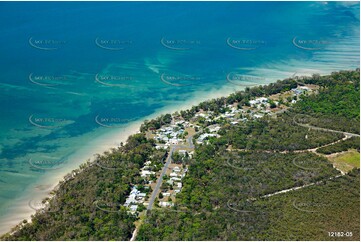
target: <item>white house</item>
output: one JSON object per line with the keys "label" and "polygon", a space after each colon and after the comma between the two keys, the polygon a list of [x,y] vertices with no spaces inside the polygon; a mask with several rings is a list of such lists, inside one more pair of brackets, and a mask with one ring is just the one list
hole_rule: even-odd
{"label": "white house", "polygon": [[170,177],[177,177],[179,175],[177,173],[173,172],[171,174],[170,172]]}
{"label": "white house", "polygon": [[169,140],[170,144],[177,145],[178,143],[178,139],[174,138],[170,139]]}
{"label": "white house", "polygon": [[264,116],[259,114],[254,114],[253,117],[256,118],[262,118]]}
{"label": "white house", "polygon": [[149,176],[153,174],[155,174],[155,172],[150,171],[146,170],[142,170],[141,173],[141,177],[145,177]]}
{"label": "white house", "polygon": [[[171,177],[170,180],[175,181],[181,181],[181,178],[177,177]],[[172,183],[172,185],[173,185],[173,184]]]}
{"label": "white house", "polygon": [[173,172],[177,173],[180,172],[180,168],[177,166],[176,166],[173,168]]}
{"label": "white house", "polygon": [[159,204],[160,206],[165,207],[169,207],[173,206],[173,203],[169,202],[164,202],[160,201]]}
{"label": "white house", "polygon": [[147,194],[145,193],[140,193],[136,196],[142,198],[146,197]]}
{"label": "white house", "polygon": [[139,205],[132,205],[129,207],[132,212],[135,212],[137,210],[138,206]]}
{"label": "white house", "polygon": [[134,198],[136,197],[131,197],[127,198],[124,204],[125,207],[127,207],[131,204],[138,203],[138,201]]}
{"label": "white house", "polygon": [[249,102],[251,106],[257,104],[266,103],[268,102],[268,98],[262,97],[258,98],[254,99],[256,100],[250,100]]}
{"label": "white house", "polygon": [[222,128],[219,126],[213,126],[215,127],[210,127],[209,130],[211,132],[217,132]]}

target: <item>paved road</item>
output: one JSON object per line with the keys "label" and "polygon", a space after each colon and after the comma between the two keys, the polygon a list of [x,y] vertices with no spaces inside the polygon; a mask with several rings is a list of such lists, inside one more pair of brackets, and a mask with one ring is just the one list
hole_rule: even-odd
{"label": "paved road", "polygon": [[157,194],[160,187],[162,184],[164,174],[165,175],[169,165],[170,164],[172,155],[174,151],[177,147],[178,146],[173,146],[170,151],[166,160],[166,162],[164,166],[160,176],[157,181],[157,183],[154,189],[148,204],[147,210],[151,210],[155,199]]}
{"label": "paved road", "polygon": [[189,148],[193,149],[194,147],[193,140],[193,136],[189,136],[191,137],[187,137],[189,138],[187,139],[189,144]]}
{"label": "paved road", "polygon": [[163,176],[165,175],[169,165],[171,162],[171,158],[173,153],[175,149],[180,148],[189,148],[193,149],[194,147],[193,140],[193,136],[191,136],[187,139],[189,146],[181,145],[172,146],[169,153],[162,171],[160,176],[157,181],[157,183],[150,198],[149,203],[147,207],[147,210],[151,210],[155,199],[162,184],[163,180]]}

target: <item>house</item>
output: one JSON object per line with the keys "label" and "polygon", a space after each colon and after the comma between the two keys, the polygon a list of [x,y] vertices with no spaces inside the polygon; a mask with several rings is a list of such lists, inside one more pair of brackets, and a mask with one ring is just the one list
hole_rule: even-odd
{"label": "house", "polygon": [[172,172],[171,174],[170,172],[170,177],[177,177],[179,175],[176,173]]}
{"label": "house", "polygon": [[69,173],[70,174],[65,175],[64,177],[64,181],[67,181],[73,178],[73,175]]}
{"label": "house", "polygon": [[[177,177],[171,177],[170,180],[175,181],[181,181],[181,178]],[[173,185],[173,184],[172,183],[172,185]]]}
{"label": "house", "polygon": [[131,197],[127,198],[124,204],[125,207],[127,207],[131,204],[138,203],[138,201],[134,198],[136,197]]}
{"label": "house", "polygon": [[145,193],[140,193],[136,196],[142,198],[146,197],[147,194]]}
{"label": "house", "polygon": [[159,144],[154,147],[158,150],[161,149],[168,149],[168,146],[163,144]]}
{"label": "house", "polygon": [[217,132],[222,128],[220,126],[215,126],[213,127],[209,127],[209,130],[212,134],[213,132]]}
{"label": "house", "polygon": [[139,191],[138,191],[136,186],[133,186],[131,191],[130,194],[131,195],[135,195],[141,192]]}
{"label": "house", "polygon": [[145,170],[141,170],[141,177],[145,177],[149,176],[153,174],[154,174],[156,173],[151,171]]}
{"label": "house", "polygon": [[165,192],[161,194],[165,197],[166,196],[170,196],[171,194],[169,192]]}
{"label": "house", "polygon": [[292,90],[295,95],[299,95],[309,91],[311,89],[305,86],[299,86],[299,87],[292,89]]}
{"label": "house", "polygon": [[257,100],[261,103],[265,103],[268,102],[268,98],[262,97],[255,99]]}
{"label": "house", "polygon": [[203,143],[203,140],[208,137],[218,137],[220,136],[216,134],[212,134],[204,133],[206,134],[202,134],[198,137],[197,142],[199,144]]}
{"label": "house", "polygon": [[299,86],[298,89],[300,89],[304,91],[308,91],[311,89],[309,87],[303,86]]}
{"label": "house", "polygon": [[160,201],[159,204],[161,207],[169,207],[173,206],[173,203],[169,202],[164,202]]}
{"label": "house", "polygon": [[199,113],[195,114],[195,117],[203,117],[203,118],[207,117],[207,115],[203,113]]}
{"label": "house", "polygon": [[180,168],[177,166],[176,165],[173,169],[173,172],[176,173],[180,172]]}
{"label": "house", "polygon": [[186,121],[183,120],[181,120],[174,123],[178,125],[178,124],[182,124]]}
{"label": "house", "polygon": [[262,118],[264,116],[259,114],[254,114],[253,117],[256,118]]}
{"label": "house", "polygon": [[249,102],[251,106],[258,104],[266,103],[268,102],[268,98],[263,97],[259,97],[261,98],[258,98],[254,100],[250,100]]}
{"label": "house", "polygon": [[180,181],[178,184],[177,182],[177,186],[180,190],[182,187],[182,183]]}
{"label": "house", "polygon": [[132,212],[135,212],[137,210],[138,206],[139,205],[132,205],[129,207]]}
{"label": "house", "polygon": [[177,145],[178,143],[178,139],[174,138],[170,139],[169,140],[170,144]]}

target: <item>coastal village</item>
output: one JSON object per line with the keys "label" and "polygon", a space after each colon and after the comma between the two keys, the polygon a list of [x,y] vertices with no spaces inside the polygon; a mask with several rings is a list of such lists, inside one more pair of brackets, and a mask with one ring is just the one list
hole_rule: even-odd
{"label": "coastal village", "polygon": [[[146,161],[140,171],[140,175],[144,180],[144,185],[134,185],[124,204],[132,214],[138,214],[147,208],[152,210],[153,202],[155,207],[173,207],[176,200],[176,195],[182,191],[183,184],[182,182],[188,171],[188,166],[183,160],[192,158],[194,151],[193,139],[195,139],[196,144],[201,145],[207,143],[211,137],[220,137],[218,132],[226,122],[233,126],[251,119],[258,119],[267,115],[271,116],[284,111],[293,104],[300,100],[301,95],[307,95],[311,93],[317,92],[318,86],[314,85],[303,85],[286,92],[280,93],[266,97],[260,97],[249,101],[248,105],[240,106],[236,103],[224,106],[228,110],[223,113],[216,115],[211,111],[205,111],[201,110],[195,114],[193,118],[188,122],[178,115],[172,114],[172,121],[168,124],[163,125],[158,129],[146,131],[147,139],[154,139],[156,143],[155,149],[170,152],[170,161],[168,165],[163,161],[163,166],[161,170],[157,171],[153,171],[152,167],[156,166],[153,161]],[[154,202],[151,196],[155,197]],[[173,160],[176,155],[177,160]],[[206,126],[204,124],[211,124]]]}
{"label": "coastal village", "polygon": [[[202,104],[188,112],[162,115],[159,119],[144,122],[146,126],[140,127],[139,136],[150,151],[146,158],[141,160],[142,167],[138,166],[133,175],[136,179],[131,180],[124,194],[128,194],[125,198],[125,203],[110,203],[104,202],[104,207],[112,207],[116,204],[117,210],[109,210],[98,207],[98,201],[94,202],[98,209],[108,212],[118,212],[119,208],[129,213],[134,221],[135,229],[132,235],[131,241],[135,240],[142,224],[146,222],[145,218],[149,215],[149,210],[170,211],[178,212],[176,202],[182,192],[183,186],[188,187],[186,179],[189,174],[189,165],[193,162],[192,158],[195,154],[195,149],[207,144],[212,143],[212,139],[224,136],[224,128],[240,125],[249,121],[266,117],[272,117],[277,118],[277,114],[285,111],[308,95],[319,93],[319,85],[304,84],[290,90],[267,96],[260,96],[240,103],[224,104],[218,102],[216,112],[201,109]],[[97,162],[90,162],[86,165],[82,164],[79,169],[74,170],[63,178],[66,181],[74,179],[82,169],[96,165],[104,169],[116,170],[118,168],[103,166]],[[274,192],[266,196],[271,196],[301,188],[307,185]],[[43,211],[49,206],[49,198],[41,203]],[[347,174],[334,166],[343,175]],[[348,132],[345,139],[352,136]],[[228,145],[227,152],[233,149]],[[28,223],[24,222],[18,229]]]}
{"label": "coastal village", "polygon": [[[217,115],[211,111],[205,111],[201,110],[195,114],[193,118],[189,121],[184,120],[181,116],[173,114],[171,117],[172,121],[168,124],[162,125],[159,129],[149,130],[145,133],[148,139],[154,139],[156,143],[155,149],[170,154],[169,163],[165,169],[165,158],[161,163],[161,167],[156,166],[159,161],[154,161],[148,160],[140,170],[140,176],[143,178],[144,184],[134,184],[123,206],[129,209],[129,212],[136,215],[147,209],[152,209],[154,203],[154,207],[173,207],[176,200],[176,195],[182,191],[183,183],[182,182],[188,171],[188,165],[182,161],[191,159],[194,154],[193,138],[197,145],[207,144],[212,137],[220,137],[218,132],[225,123],[232,125],[236,125],[249,120],[263,118],[265,115],[272,116],[285,111],[299,100],[302,95],[308,95],[312,93],[316,93],[318,89],[318,85],[304,85],[285,92],[276,94],[266,97],[260,97],[250,100],[247,105],[241,106],[236,103],[225,105],[226,111]],[[64,178],[65,181],[72,179],[76,176],[76,172],[72,172]],[[175,156],[179,158],[176,162],[174,159]],[[152,195],[156,198],[152,201]],[[157,184],[161,181],[159,185],[157,190]]]}

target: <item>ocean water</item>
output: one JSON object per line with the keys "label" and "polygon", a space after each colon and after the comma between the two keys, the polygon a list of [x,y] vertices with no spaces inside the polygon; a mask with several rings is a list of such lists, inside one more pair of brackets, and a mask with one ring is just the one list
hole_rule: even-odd
{"label": "ocean water", "polygon": [[[72,166],[73,158],[79,150],[86,150],[92,156],[95,147],[90,144],[106,134],[127,132],[128,123],[141,120],[167,107],[177,107],[195,98],[202,99],[212,98],[217,90],[229,89],[240,90],[247,86],[265,84],[295,75],[325,74],[343,69],[354,69],[359,67],[360,21],[358,2],[150,2],[31,2],[0,2],[0,70],[0,133],[0,221],[16,209],[14,202],[37,187],[43,177],[58,176],[60,171]],[[0,224],[0,231],[6,230]]]}

